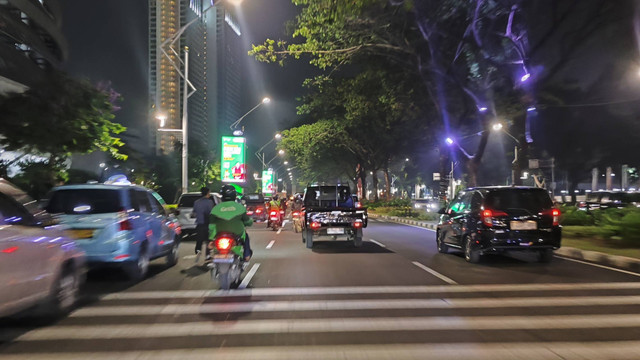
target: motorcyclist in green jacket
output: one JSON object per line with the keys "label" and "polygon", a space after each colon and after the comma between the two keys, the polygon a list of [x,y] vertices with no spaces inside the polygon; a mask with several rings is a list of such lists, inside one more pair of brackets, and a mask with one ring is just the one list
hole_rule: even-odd
{"label": "motorcyclist in green jacket", "polygon": [[244,260],[249,261],[253,253],[250,246],[250,240],[245,228],[252,225],[254,221],[246,214],[246,209],[243,205],[236,202],[236,189],[230,185],[224,185],[221,189],[220,193],[222,197],[222,202],[213,208],[210,215],[209,228],[210,240],[214,240],[218,232],[228,232],[239,235],[243,241],[244,253]]}

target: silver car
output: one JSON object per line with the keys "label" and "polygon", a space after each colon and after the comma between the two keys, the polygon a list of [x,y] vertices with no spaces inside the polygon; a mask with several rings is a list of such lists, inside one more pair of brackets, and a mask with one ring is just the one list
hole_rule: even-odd
{"label": "silver car", "polygon": [[56,225],[48,214],[38,208],[36,202],[25,193],[5,180],[0,178],[0,317],[8,316],[41,304],[45,305],[48,313],[54,315],[63,315],[72,309],[77,300],[80,286],[84,282],[86,273],[86,263],[84,253],[75,245],[74,241],[66,237],[61,225]]}
{"label": "silver car", "polygon": [[[183,194],[179,198],[177,206],[176,214],[182,230],[183,237],[187,237],[195,234],[196,223],[196,218],[193,212],[193,208],[195,201],[202,197],[201,193],[196,192]],[[211,198],[215,206],[221,202],[221,197],[218,193],[213,193]]]}

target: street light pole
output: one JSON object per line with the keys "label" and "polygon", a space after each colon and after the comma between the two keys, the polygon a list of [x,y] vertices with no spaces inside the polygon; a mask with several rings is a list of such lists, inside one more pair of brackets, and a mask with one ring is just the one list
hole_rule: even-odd
{"label": "street light pole", "polygon": [[271,100],[270,98],[266,97],[265,98],[264,97],[260,103],[259,103],[254,107],[237,120],[233,123],[230,125],[230,129],[233,130],[238,126],[243,119],[262,105],[264,104],[268,104]]}
{"label": "street light pole", "polygon": [[[188,92],[188,81],[184,80],[183,99],[183,106],[182,129],[183,134],[182,149],[182,194],[188,193],[188,108],[188,99],[190,95]],[[184,50],[185,56],[184,60],[185,64],[185,79],[188,79],[189,69],[189,48],[185,46]]]}

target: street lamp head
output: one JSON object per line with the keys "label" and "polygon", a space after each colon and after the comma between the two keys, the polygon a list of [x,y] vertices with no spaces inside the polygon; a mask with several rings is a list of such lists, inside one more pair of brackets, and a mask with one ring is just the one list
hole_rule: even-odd
{"label": "street lamp head", "polygon": [[288,165],[290,163],[288,161],[284,161],[284,165]]}
{"label": "street lamp head", "polygon": [[411,159],[407,158],[406,157],[405,162],[409,162],[410,160]]}
{"label": "street lamp head", "polygon": [[484,107],[480,107],[478,108],[479,112],[483,113],[486,112],[487,112],[488,108],[483,106]]}
{"label": "street lamp head", "polygon": [[263,98],[262,102],[263,104],[267,104],[270,103],[271,99],[268,97],[264,97],[266,98]]}
{"label": "street lamp head", "polygon": [[277,133],[276,132],[275,137],[276,140],[280,140],[282,137],[283,136],[279,133]]}
{"label": "street lamp head", "polygon": [[282,156],[283,155],[285,154],[285,150],[282,149],[278,151],[278,154]]}
{"label": "street lamp head", "polygon": [[503,127],[504,126],[500,123],[495,123],[492,127],[494,131],[500,131]]}
{"label": "street lamp head", "polygon": [[241,136],[243,135],[243,131],[241,130],[235,130],[234,132],[233,130],[233,135],[236,136]]}
{"label": "street lamp head", "polygon": [[527,108],[527,112],[533,112],[537,110],[538,109],[534,106],[530,106],[532,107]]}
{"label": "street lamp head", "polygon": [[523,82],[523,83],[527,81],[531,76],[531,74],[529,73],[524,74],[521,78],[521,82]]}
{"label": "street lamp head", "polygon": [[445,140],[448,145],[452,145],[454,144],[454,140],[450,137],[447,137],[446,140]]}
{"label": "street lamp head", "polygon": [[167,115],[166,114],[158,113],[160,114],[156,114],[156,119],[159,120],[160,124],[160,127],[164,127],[167,119]]}

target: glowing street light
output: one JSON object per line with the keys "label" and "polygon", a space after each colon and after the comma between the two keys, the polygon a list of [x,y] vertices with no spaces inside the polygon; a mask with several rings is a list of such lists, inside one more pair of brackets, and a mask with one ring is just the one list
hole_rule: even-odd
{"label": "glowing street light", "polygon": [[527,73],[521,77],[521,82],[523,82],[523,83],[527,81],[531,76],[531,74],[529,73]]}
{"label": "glowing street light", "polygon": [[167,115],[165,114],[157,114],[156,117],[157,120],[159,120],[159,125],[160,127],[164,127],[166,125]]}
{"label": "glowing street light", "polygon": [[450,137],[447,137],[446,140],[445,140],[448,145],[452,145],[454,144],[454,140]]}
{"label": "glowing street light", "polygon": [[285,150],[281,149],[278,151],[278,154],[282,156],[283,155],[285,154]]}
{"label": "glowing street light", "polygon": [[494,131],[498,131],[502,130],[503,126],[501,123],[495,123],[492,127]]}

